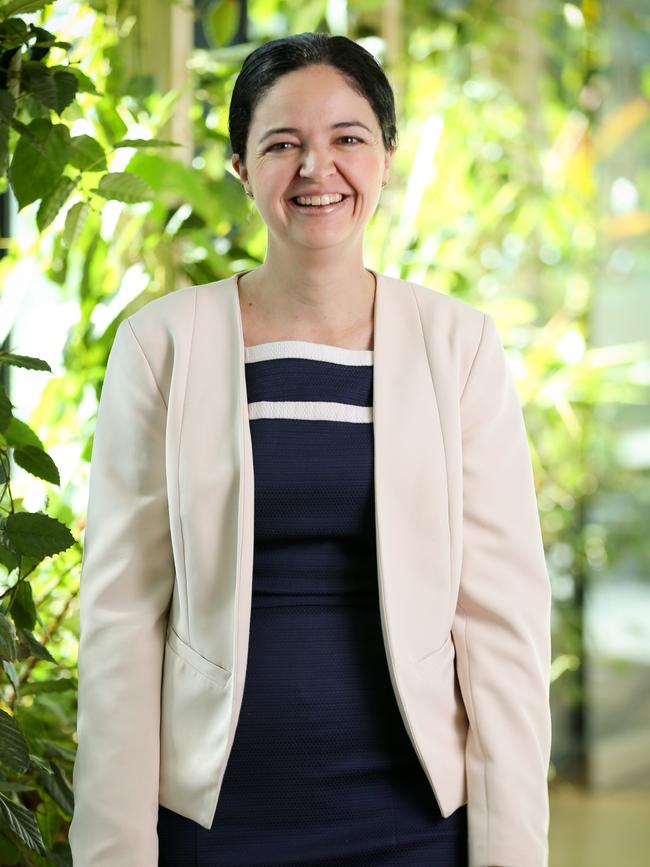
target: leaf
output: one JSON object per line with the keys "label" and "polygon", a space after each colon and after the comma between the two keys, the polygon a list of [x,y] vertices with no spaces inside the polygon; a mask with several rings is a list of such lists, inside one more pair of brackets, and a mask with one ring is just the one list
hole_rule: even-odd
{"label": "leaf", "polygon": [[30,766],[28,745],[20,727],[14,718],[0,708],[0,763],[16,773],[24,773]]}
{"label": "leaf", "polygon": [[46,773],[37,768],[37,775],[43,787],[64,812],[72,815],[74,808],[74,799],[72,789],[69,782],[60,767],[50,760],[50,768],[52,773]]}
{"label": "leaf", "polygon": [[0,350],[0,364],[8,364],[27,369],[44,370],[51,372],[51,368],[45,360],[35,357],[20,355]]}
{"label": "leaf", "polygon": [[[44,28],[36,26],[32,23],[30,25],[30,37],[36,37],[36,41],[32,44],[27,56],[30,61],[41,61],[46,57],[50,49],[56,43],[56,37],[50,32]],[[48,73],[52,74],[52,68],[46,67]]]}
{"label": "leaf", "polygon": [[45,848],[39,827],[33,814],[23,805],[9,799],[0,792],[0,820],[5,825],[24,843],[31,849],[40,853],[45,854]]}
{"label": "leaf", "polygon": [[12,413],[13,404],[9,398],[2,383],[0,383],[0,431],[3,432],[9,427],[13,418]]}
{"label": "leaf", "polygon": [[150,147],[182,147],[182,143],[179,143],[167,140],[147,139],[125,139],[118,142],[113,145],[114,148],[131,147],[143,148]]}
{"label": "leaf", "polygon": [[31,427],[24,422],[12,416],[11,422],[4,432],[4,435],[9,445],[13,447],[19,447],[31,445],[43,449],[43,443]]}
{"label": "leaf", "polygon": [[69,129],[63,124],[53,124],[46,118],[35,118],[24,130],[41,145],[41,154],[24,133],[18,140],[7,175],[18,203],[18,210],[47,194],[56,184],[67,162],[69,153]]}
{"label": "leaf", "polygon": [[57,467],[54,461],[49,454],[39,447],[31,445],[14,448],[14,458],[16,463],[33,476],[44,480],[56,485],[60,485],[60,475]]}
{"label": "leaf", "polygon": [[97,140],[86,134],[71,137],[71,146],[70,163],[82,171],[107,171],[106,156],[104,150]]}
{"label": "leaf", "polygon": [[[11,49],[26,44],[30,40],[32,24],[28,29],[26,22],[19,18],[12,18],[4,21],[3,26],[3,31],[4,43],[7,49]],[[0,9],[6,1],[7,0],[0,1]]]}
{"label": "leaf", "polygon": [[90,434],[86,441],[81,452],[81,458],[87,462],[90,462],[92,454],[93,443],[94,439],[94,434]]}
{"label": "leaf", "polygon": [[212,41],[215,46],[224,46],[229,44],[235,35],[239,24],[240,14],[240,5],[238,0],[218,0],[210,10],[205,17],[206,25]]}
{"label": "leaf", "polygon": [[32,594],[32,590],[30,582],[24,578],[19,580],[15,595],[12,604],[11,613],[15,624],[18,629],[22,628],[33,629],[37,619],[37,614]]}
{"label": "leaf", "polygon": [[51,224],[76,187],[76,181],[64,175],[58,181],[55,185],[42,199],[37,212],[36,219],[37,227],[41,232]]}
{"label": "leaf", "polygon": [[51,768],[50,763],[45,761],[40,757],[34,754],[30,753],[30,757],[31,765],[36,768],[39,768],[51,774]]}
{"label": "leaf", "polygon": [[16,101],[12,95],[6,90],[0,90],[0,119],[8,122],[12,120],[16,106]]}
{"label": "leaf", "polygon": [[57,94],[55,82],[47,67],[42,62],[34,60],[23,60],[21,71],[21,91],[29,93],[45,107],[49,109],[57,109]]}
{"label": "leaf", "polygon": [[118,110],[120,106],[112,97],[107,96],[107,98],[97,102],[94,108],[97,116],[97,122],[107,141],[112,141],[125,135],[128,129]]}
{"label": "leaf", "polygon": [[86,201],[82,201],[76,203],[69,208],[66,214],[65,223],[62,239],[64,245],[69,249],[74,246],[86,222],[90,209],[90,204]]}
{"label": "leaf", "polygon": [[72,66],[67,67],[70,72],[75,75],[77,82],[77,88],[78,92],[85,92],[101,96],[104,95],[97,90],[95,85],[91,79],[82,71],[76,66]]}
{"label": "leaf", "polygon": [[7,660],[15,660],[17,656],[16,632],[12,620],[4,614],[0,612],[0,658]]}
{"label": "leaf", "polygon": [[98,187],[91,190],[107,199],[117,200],[126,203],[135,203],[145,201],[152,201],[154,197],[154,190],[143,180],[130,172],[111,172],[102,176]]}
{"label": "leaf", "polygon": [[22,660],[32,657],[57,664],[59,663],[51,654],[45,645],[43,645],[29,629],[20,628],[17,635],[18,639],[19,651],[18,659]]}
{"label": "leaf", "polygon": [[21,687],[16,669],[14,663],[9,660],[2,660],[3,668],[13,687],[17,695],[19,695]]}
{"label": "leaf", "polygon": [[[53,73],[56,95],[56,103],[54,108],[60,116],[65,108],[73,102],[79,86],[77,77],[70,71],[66,68],[58,68]],[[69,46],[69,43],[53,43],[62,46]]]}
{"label": "leaf", "polygon": [[42,513],[17,512],[7,516],[4,528],[4,534],[9,542],[10,546],[16,553],[42,557],[49,556],[67,549],[74,544],[75,540],[68,528],[56,519]]}

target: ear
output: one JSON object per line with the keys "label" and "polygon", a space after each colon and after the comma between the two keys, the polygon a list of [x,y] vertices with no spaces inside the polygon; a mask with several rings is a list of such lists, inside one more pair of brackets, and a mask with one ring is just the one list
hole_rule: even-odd
{"label": "ear", "polygon": [[383,181],[387,182],[389,178],[389,173],[392,160],[395,150],[395,145],[392,145],[389,150],[389,151],[385,153],[384,166],[384,172]]}
{"label": "ear", "polygon": [[245,165],[241,162],[240,157],[238,153],[234,153],[231,158],[231,162],[233,167],[237,173],[244,184],[245,184],[248,179],[248,173]]}

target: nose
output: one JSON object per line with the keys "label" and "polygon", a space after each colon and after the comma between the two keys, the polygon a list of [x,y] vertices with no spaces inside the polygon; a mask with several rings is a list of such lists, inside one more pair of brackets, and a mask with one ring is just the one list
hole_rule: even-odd
{"label": "nose", "polygon": [[331,157],[327,149],[319,149],[311,148],[306,151],[300,167],[300,176],[312,178],[316,180],[323,180],[337,172],[333,165]]}

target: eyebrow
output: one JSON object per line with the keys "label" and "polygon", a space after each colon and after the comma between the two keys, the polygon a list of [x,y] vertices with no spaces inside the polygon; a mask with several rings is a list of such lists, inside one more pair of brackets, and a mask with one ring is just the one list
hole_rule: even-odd
{"label": "eyebrow", "polygon": [[[266,131],[261,137],[258,142],[259,145],[267,138],[276,133],[300,133],[299,129],[292,127],[278,127]],[[362,122],[354,120],[355,121],[343,121],[336,123],[331,126],[331,129],[344,128],[359,126],[365,129],[372,134],[372,130],[364,124]]]}

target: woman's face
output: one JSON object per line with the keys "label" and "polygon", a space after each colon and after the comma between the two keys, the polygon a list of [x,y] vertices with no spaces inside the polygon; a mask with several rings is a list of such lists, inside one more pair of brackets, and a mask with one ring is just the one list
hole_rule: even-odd
{"label": "woman's face", "polygon": [[[247,189],[253,193],[257,207],[271,234],[283,240],[303,245],[321,247],[344,243],[360,236],[379,202],[382,182],[386,181],[394,149],[385,152],[379,124],[368,101],[352,89],[337,69],[324,65],[313,65],[286,74],[279,79],[256,106],[249,129],[246,166],[242,166],[238,154],[233,154],[232,163]],[[300,206],[291,201],[296,195],[340,193],[346,197],[338,204],[321,207]]]}

